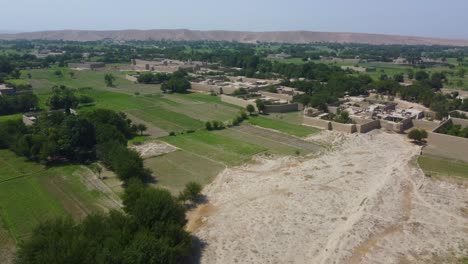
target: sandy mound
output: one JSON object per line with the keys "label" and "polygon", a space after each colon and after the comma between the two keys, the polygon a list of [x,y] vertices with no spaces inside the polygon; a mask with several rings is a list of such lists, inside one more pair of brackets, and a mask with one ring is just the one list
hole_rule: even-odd
{"label": "sandy mound", "polygon": [[201,263],[438,263],[449,263],[467,249],[468,237],[468,217],[465,209],[468,203],[468,192],[462,187],[426,179],[420,170],[410,164],[410,159],[419,153],[419,148],[406,142],[403,136],[376,131],[369,134],[341,136],[340,144],[330,151],[320,156],[301,160],[286,158],[271,160],[260,158],[257,163],[226,170],[211,184],[204,191],[211,203],[192,212],[189,224],[195,233],[205,244],[201,258]]}
{"label": "sandy mound", "polygon": [[143,144],[139,145],[132,146],[129,148],[133,149],[139,153],[142,157],[143,158],[148,158],[152,157],[157,156],[175,151],[177,148],[167,143],[157,141],[159,142],[147,142]]}

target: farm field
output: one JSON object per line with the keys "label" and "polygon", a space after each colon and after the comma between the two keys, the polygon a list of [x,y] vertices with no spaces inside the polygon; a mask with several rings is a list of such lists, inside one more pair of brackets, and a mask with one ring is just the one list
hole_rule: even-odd
{"label": "farm field", "polygon": [[193,154],[208,158],[216,162],[229,166],[239,165],[244,162],[248,161],[252,155],[265,151],[266,148],[256,145],[240,141],[223,135],[217,134],[202,130],[193,133],[185,134],[172,137],[161,138],[161,140]]}
{"label": "farm field", "polygon": [[277,130],[284,133],[299,137],[304,137],[318,132],[319,129],[311,127],[304,126],[297,124],[292,123],[294,122],[283,122],[277,119],[262,117],[264,116],[251,116],[248,121],[249,124],[258,126],[271,129]]}
{"label": "farm field", "polygon": [[297,125],[302,125],[303,123],[303,112],[301,111],[297,111],[299,112],[280,113],[273,113],[263,116],[272,119],[281,121]]}
{"label": "farm field", "polygon": [[80,219],[92,212],[100,212],[115,207],[103,194],[91,186],[84,185],[84,178],[93,176],[86,167],[72,165],[55,167],[47,169],[41,165],[26,161],[22,158],[7,150],[0,150],[0,215],[3,226],[7,229],[10,235],[15,241],[19,241],[29,235],[33,228],[40,222],[50,218],[68,215],[75,219]]}
{"label": "farm field", "polygon": [[179,150],[174,152],[168,153],[158,157],[149,158],[145,160],[145,166],[151,169],[156,180],[156,185],[167,189],[176,194],[184,188],[185,184],[191,181],[197,182],[203,185],[210,183],[218,173],[226,167],[222,164],[183,150]]}
{"label": "farm field", "polygon": [[[110,90],[121,93],[132,94],[138,93],[142,94],[148,94],[161,93],[160,85],[151,85],[135,84],[125,78],[125,73],[118,71],[97,70],[93,71],[88,70],[80,71],[72,70],[68,68],[62,68],[56,67],[49,69],[43,69],[23,71],[22,78],[30,83],[33,87],[36,93],[48,93],[50,88],[56,85],[64,85],[71,88],[77,88],[90,87],[101,90]],[[104,76],[110,72],[117,79],[114,81],[115,87],[112,88],[106,87],[104,80]],[[62,71],[62,76],[55,75],[55,71]],[[32,78],[29,80],[25,74],[30,73]],[[74,76],[70,76],[70,72],[73,72]]]}
{"label": "farm field", "polygon": [[419,165],[423,171],[427,174],[437,178],[444,177],[456,177],[463,178],[468,181],[468,163],[433,156],[425,155],[421,155],[418,160]]}

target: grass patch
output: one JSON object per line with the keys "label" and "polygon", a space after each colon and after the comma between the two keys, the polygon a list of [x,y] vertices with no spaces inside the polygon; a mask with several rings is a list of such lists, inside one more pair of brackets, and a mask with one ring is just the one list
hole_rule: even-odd
{"label": "grass patch", "polygon": [[0,122],[6,121],[9,120],[15,120],[22,119],[22,114],[18,113],[20,114],[6,115],[0,116]]}
{"label": "grass patch", "polygon": [[152,138],[148,136],[142,135],[144,136],[136,136],[129,140],[128,143],[131,145],[141,144],[146,142],[152,140]]}
{"label": "grass patch", "polygon": [[90,212],[104,210],[98,204],[101,194],[87,188],[81,181],[82,177],[89,176],[89,171],[82,166],[74,165],[55,167],[48,169],[41,165],[27,161],[23,158],[17,156],[13,153],[7,150],[0,150],[0,217],[5,227],[13,238],[18,241],[28,236],[32,230],[38,223],[47,219],[69,215],[76,219],[80,219]]}
{"label": "grass patch", "polygon": [[217,174],[223,170],[224,166],[218,163],[183,150],[179,150],[161,156],[148,159],[145,160],[145,165],[152,170],[157,181],[156,185],[166,188],[175,194],[178,194],[188,182],[193,181],[205,185],[211,182]]}
{"label": "grass patch", "polygon": [[180,135],[173,137],[168,137],[162,138],[162,140],[177,147],[197,155],[208,158],[226,165],[238,165],[249,160],[253,155],[266,150],[266,148],[253,144],[251,144],[222,135],[220,135],[206,131],[198,131],[194,133]]}
{"label": "grass patch", "polygon": [[276,140],[275,139],[253,134],[248,135],[239,131],[235,129],[227,129],[219,131],[214,132],[214,133],[232,138],[233,139],[241,141],[246,143],[259,145],[264,148],[273,153],[281,155],[288,155],[290,156],[297,155],[297,151],[301,154],[307,154],[311,152],[309,150],[297,148]]}
{"label": "grass patch", "polygon": [[429,174],[436,177],[460,177],[468,180],[468,163],[460,161],[442,158],[426,155],[421,155],[418,160],[419,165],[425,174]]}
{"label": "grass patch", "polygon": [[276,130],[284,133],[299,137],[303,137],[319,132],[320,130],[316,128],[304,126],[300,125],[269,118],[261,116],[254,116],[249,118],[248,122],[249,124]]}
{"label": "grass patch", "polygon": [[145,108],[128,110],[129,113],[142,120],[150,123],[168,132],[178,132],[188,130],[194,130],[202,128],[204,125],[204,123],[198,120],[189,117],[183,114],[171,111],[159,106]]}

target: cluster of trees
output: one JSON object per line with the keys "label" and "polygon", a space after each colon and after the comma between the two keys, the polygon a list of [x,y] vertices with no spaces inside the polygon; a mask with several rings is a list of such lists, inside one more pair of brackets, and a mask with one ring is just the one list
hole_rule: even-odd
{"label": "cluster of trees", "polygon": [[182,71],[179,71],[172,73],[168,80],[163,83],[162,84],[161,88],[164,92],[171,93],[187,93],[188,90],[191,89],[191,85],[189,81],[187,79],[187,73]]}
{"label": "cluster of trees", "polygon": [[155,74],[148,72],[149,73],[144,73],[140,74],[137,78],[137,80],[139,83],[150,84],[159,84],[169,80],[169,78],[168,74],[162,73],[155,73]]}
{"label": "cluster of trees", "polygon": [[77,90],[66,87],[66,86],[61,85],[52,87],[51,94],[46,103],[48,107],[52,110],[64,109],[66,112],[70,112],[70,108],[76,108],[80,104],[89,104],[94,102],[94,99],[92,97],[82,94],[77,95]]}
{"label": "cluster of trees", "polygon": [[461,125],[457,125],[451,123],[443,127],[439,130],[439,133],[455,136],[459,137],[468,138],[468,126],[463,128],[462,127]]}
{"label": "cluster of trees", "polygon": [[32,127],[25,126],[21,120],[11,120],[2,123],[0,127],[0,147],[9,149],[22,156],[34,161],[51,164],[58,162],[64,162],[68,161],[82,163],[87,163],[93,161],[97,158],[101,159],[105,165],[114,170],[119,178],[124,181],[133,176],[145,180],[149,177],[150,172],[143,167],[143,162],[140,156],[133,151],[126,148],[127,140],[137,132],[138,126],[132,123],[124,114],[102,109],[97,109],[78,116],[64,113],[59,111],[41,114]]}
{"label": "cluster of trees", "polygon": [[[76,223],[69,219],[58,219],[45,222],[36,227],[29,240],[21,244],[17,254],[16,264],[63,263],[111,263],[134,264],[180,263],[182,258],[189,255],[192,247],[192,240],[190,234],[184,230],[186,208],[180,201],[165,190],[146,187],[140,182],[133,179],[127,186],[123,200],[125,212],[113,211],[106,215],[91,215],[85,218],[82,222]],[[191,186],[183,195],[183,199],[197,195],[197,186]]]}
{"label": "cluster of trees", "polygon": [[205,124],[205,128],[209,131],[214,130],[221,130],[225,128],[225,126],[223,122],[215,120],[211,121],[207,121]]}
{"label": "cluster of trees", "polygon": [[39,102],[38,98],[35,94],[29,93],[25,93],[23,94],[15,95],[11,96],[5,95],[0,96],[0,115],[6,115],[25,112],[34,110],[38,108],[38,102]]}
{"label": "cluster of trees", "polygon": [[248,119],[248,117],[246,111],[242,110],[232,119],[231,123],[233,126],[237,126],[241,124],[243,121]]}
{"label": "cluster of trees", "polygon": [[347,124],[353,123],[353,120],[349,117],[349,113],[347,111],[343,111],[341,112],[333,118],[333,121],[340,123]]}
{"label": "cluster of trees", "polygon": [[0,83],[3,83],[5,80],[10,79],[15,79],[19,78],[21,74],[20,73],[19,69],[14,66],[11,62],[10,58],[5,56],[0,56]]}
{"label": "cluster of trees", "polygon": [[338,98],[342,97],[345,95],[349,95],[353,96],[367,94],[369,89],[372,89],[372,79],[366,75],[354,76],[340,75],[336,75],[331,77],[327,83],[316,81],[296,81],[292,82],[286,81],[282,83],[284,85],[296,88],[300,91],[306,92],[304,94],[295,96],[294,101],[326,111],[327,107],[327,104],[331,104],[338,101]]}

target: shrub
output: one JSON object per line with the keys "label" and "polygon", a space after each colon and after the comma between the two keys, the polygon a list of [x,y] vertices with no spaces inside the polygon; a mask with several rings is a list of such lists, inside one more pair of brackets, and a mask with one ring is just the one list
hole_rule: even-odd
{"label": "shrub", "polygon": [[211,123],[212,122],[207,121],[205,124],[206,129],[210,131],[211,129],[212,131],[213,127]]}

